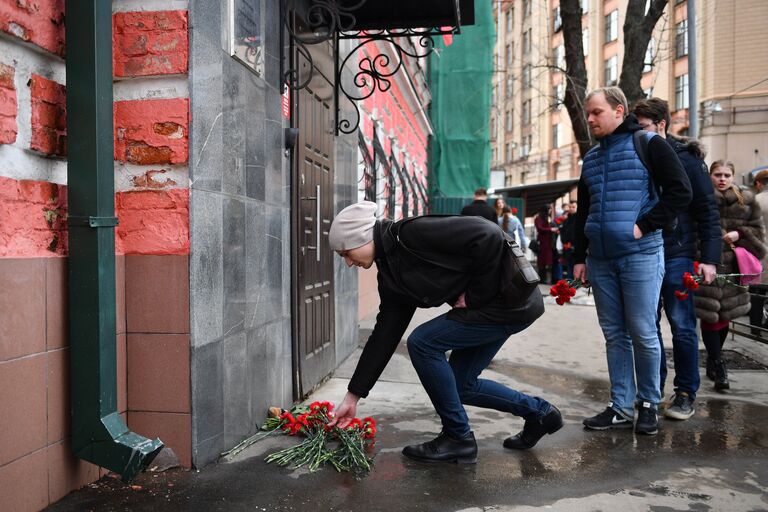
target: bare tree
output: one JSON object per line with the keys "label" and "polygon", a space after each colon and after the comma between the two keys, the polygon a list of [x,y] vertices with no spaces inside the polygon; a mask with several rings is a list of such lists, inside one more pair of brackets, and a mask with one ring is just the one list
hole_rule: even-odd
{"label": "bare tree", "polygon": [[[593,143],[583,108],[583,101],[586,94],[587,74],[585,64],[582,36],[582,14],[580,0],[560,0],[560,9],[565,50],[566,72],[566,87],[564,103],[567,109],[581,157],[585,155]],[[644,69],[646,51],[656,23],[661,17],[668,0],[628,0],[627,12],[623,29],[624,33],[624,55],[619,83],[619,87],[623,90],[630,104],[645,96],[639,83]],[[645,13],[646,4],[650,5]]]}
{"label": "bare tree", "polygon": [[643,72],[645,55],[655,26],[662,15],[668,0],[650,0],[647,14],[645,11],[647,2],[643,0],[629,0],[623,29],[624,33],[624,54],[621,73],[619,81],[619,86],[625,94],[630,105],[645,96],[640,84]]}

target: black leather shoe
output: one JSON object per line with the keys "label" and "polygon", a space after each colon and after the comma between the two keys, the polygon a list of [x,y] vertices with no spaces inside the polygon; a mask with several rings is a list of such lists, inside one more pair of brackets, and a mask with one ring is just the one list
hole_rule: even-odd
{"label": "black leather shoe", "polygon": [[473,433],[462,439],[456,439],[446,433],[442,432],[435,439],[421,444],[407,446],[402,450],[403,455],[415,460],[426,462],[453,462],[471,464],[477,463],[477,444]]}
{"label": "black leather shoe", "polygon": [[532,448],[544,435],[554,433],[564,426],[560,411],[555,406],[551,405],[549,409],[545,415],[537,419],[526,420],[522,431],[516,435],[506,439],[503,444],[504,448],[522,450]]}

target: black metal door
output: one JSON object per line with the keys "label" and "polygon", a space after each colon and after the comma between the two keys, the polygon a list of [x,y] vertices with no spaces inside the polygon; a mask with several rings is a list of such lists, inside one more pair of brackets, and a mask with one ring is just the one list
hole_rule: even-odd
{"label": "black metal door", "polygon": [[[317,69],[310,86],[295,92],[293,123],[300,130],[294,154],[295,256],[295,311],[294,353],[296,360],[296,377],[298,381],[294,387],[298,398],[303,397],[334,370],[335,362],[333,255],[328,243],[328,233],[333,216],[333,183],[334,143],[333,86]],[[299,65],[307,64],[300,52],[295,52]],[[314,59],[316,67],[319,59]]]}

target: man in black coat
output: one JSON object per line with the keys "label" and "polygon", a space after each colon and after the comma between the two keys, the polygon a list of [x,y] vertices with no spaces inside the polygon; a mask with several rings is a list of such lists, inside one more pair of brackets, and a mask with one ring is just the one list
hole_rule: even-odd
{"label": "man in black coat", "polygon": [[[684,291],[683,276],[685,272],[694,273],[693,261],[698,247],[700,254],[699,272],[707,284],[713,282],[716,272],[716,267],[720,262],[722,244],[719,212],[714,196],[714,190],[707,167],[703,160],[704,156],[698,141],[678,139],[666,133],[671,120],[667,101],[657,98],[641,99],[633,109],[639,123],[644,130],[656,133],[665,139],[675,151],[691,184],[692,199],[687,209],[678,215],[677,224],[674,230],[664,230],[665,275],[662,284],[658,313],[657,327],[663,306],[672,329],[673,355],[675,372],[674,385],[675,394],[670,405],[665,409],[665,417],[684,421],[695,414],[694,402],[700,383],[698,364],[698,337],[696,331],[696,318],[692,296],[682,301],[675,298],[675,291]],[[658,331],[662,350],[661,367],[661,386],[662,393],[667,372],[660,327]]]}
{"label": "man in black coat", "polygon": [[484,188],[477,188],[474,193],[474,198],[473,202],[463,207],[460,215],[469,216],[479,216],[485,218],[494,223],[497,223],[497,216],[494,208],[487,203],[487,190]]}
{"label": "man in black coat", "polygon": [[[494,381],[478,378],[507,339],[531,325],[544,311],[542,296],[535,286],[525,295],[505,302],[500,296],[503,260],[510,249],[499,226],[475,217],[447,216],[422,216],[395,222],[375,219],[376,205],[368,201],[348,206],[335,217],[329,233],[330,246],[351,266],[369,268],[376,262],[380,304],[375,326],[364,348],[348,387],[348,392],[336,412],[335,424],[344,427],[355,417],[358,399],[366,397],[392,356],[417,308],[437,307],[448,302],[454,309],[417,327],[408,338],[407,344],[412,363],[442,422],[442,432],[433,441],[404,447],[403,455],[421,461],[475,463],[477,447],[463,404],[494,409],[524,417],[524,430],[503,442],[510,450],[531,448],[540,438],[561,428],[562,420],[559,410],[541,398],[528,396]],[[451,350],[450,361],[444,356]]]}

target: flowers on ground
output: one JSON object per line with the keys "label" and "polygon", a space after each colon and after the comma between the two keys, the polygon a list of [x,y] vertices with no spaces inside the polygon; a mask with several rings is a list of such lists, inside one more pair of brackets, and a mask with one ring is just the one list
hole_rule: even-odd
{"label": "flowers on ground", "polygon": [[559,305],[563,305],[567,302],[570,302],[571,298],[576,295],[576,289],[583,287],[588,288],[589,284],[585,283],[578,279],[570,280],[560,279],[555,285],[550,288],[550,295],[556,297],[555,301]]}
{"label": "flowers on ground", "polygon": [[295,407],[290,410],[285,410],[275,407],[270,407],[268,418],[261,427],[261,431],[229,451],[222,454],[232,456],[258,441],[275,434],[305,437],[301,443],[270,454],[265,459],[267,463],[274,463],[295,469],[306,465],[311,472],[318,470],[323,464],[329,464],[339,471],[350,471],[360,474],[365,473],[371,469],[372,459],[366,454],[373,445],[377,429],[375,420],[371,417],[355,418],[346,428],[330,427],[329,423],[333,417],[334,404],[324,401]]}

